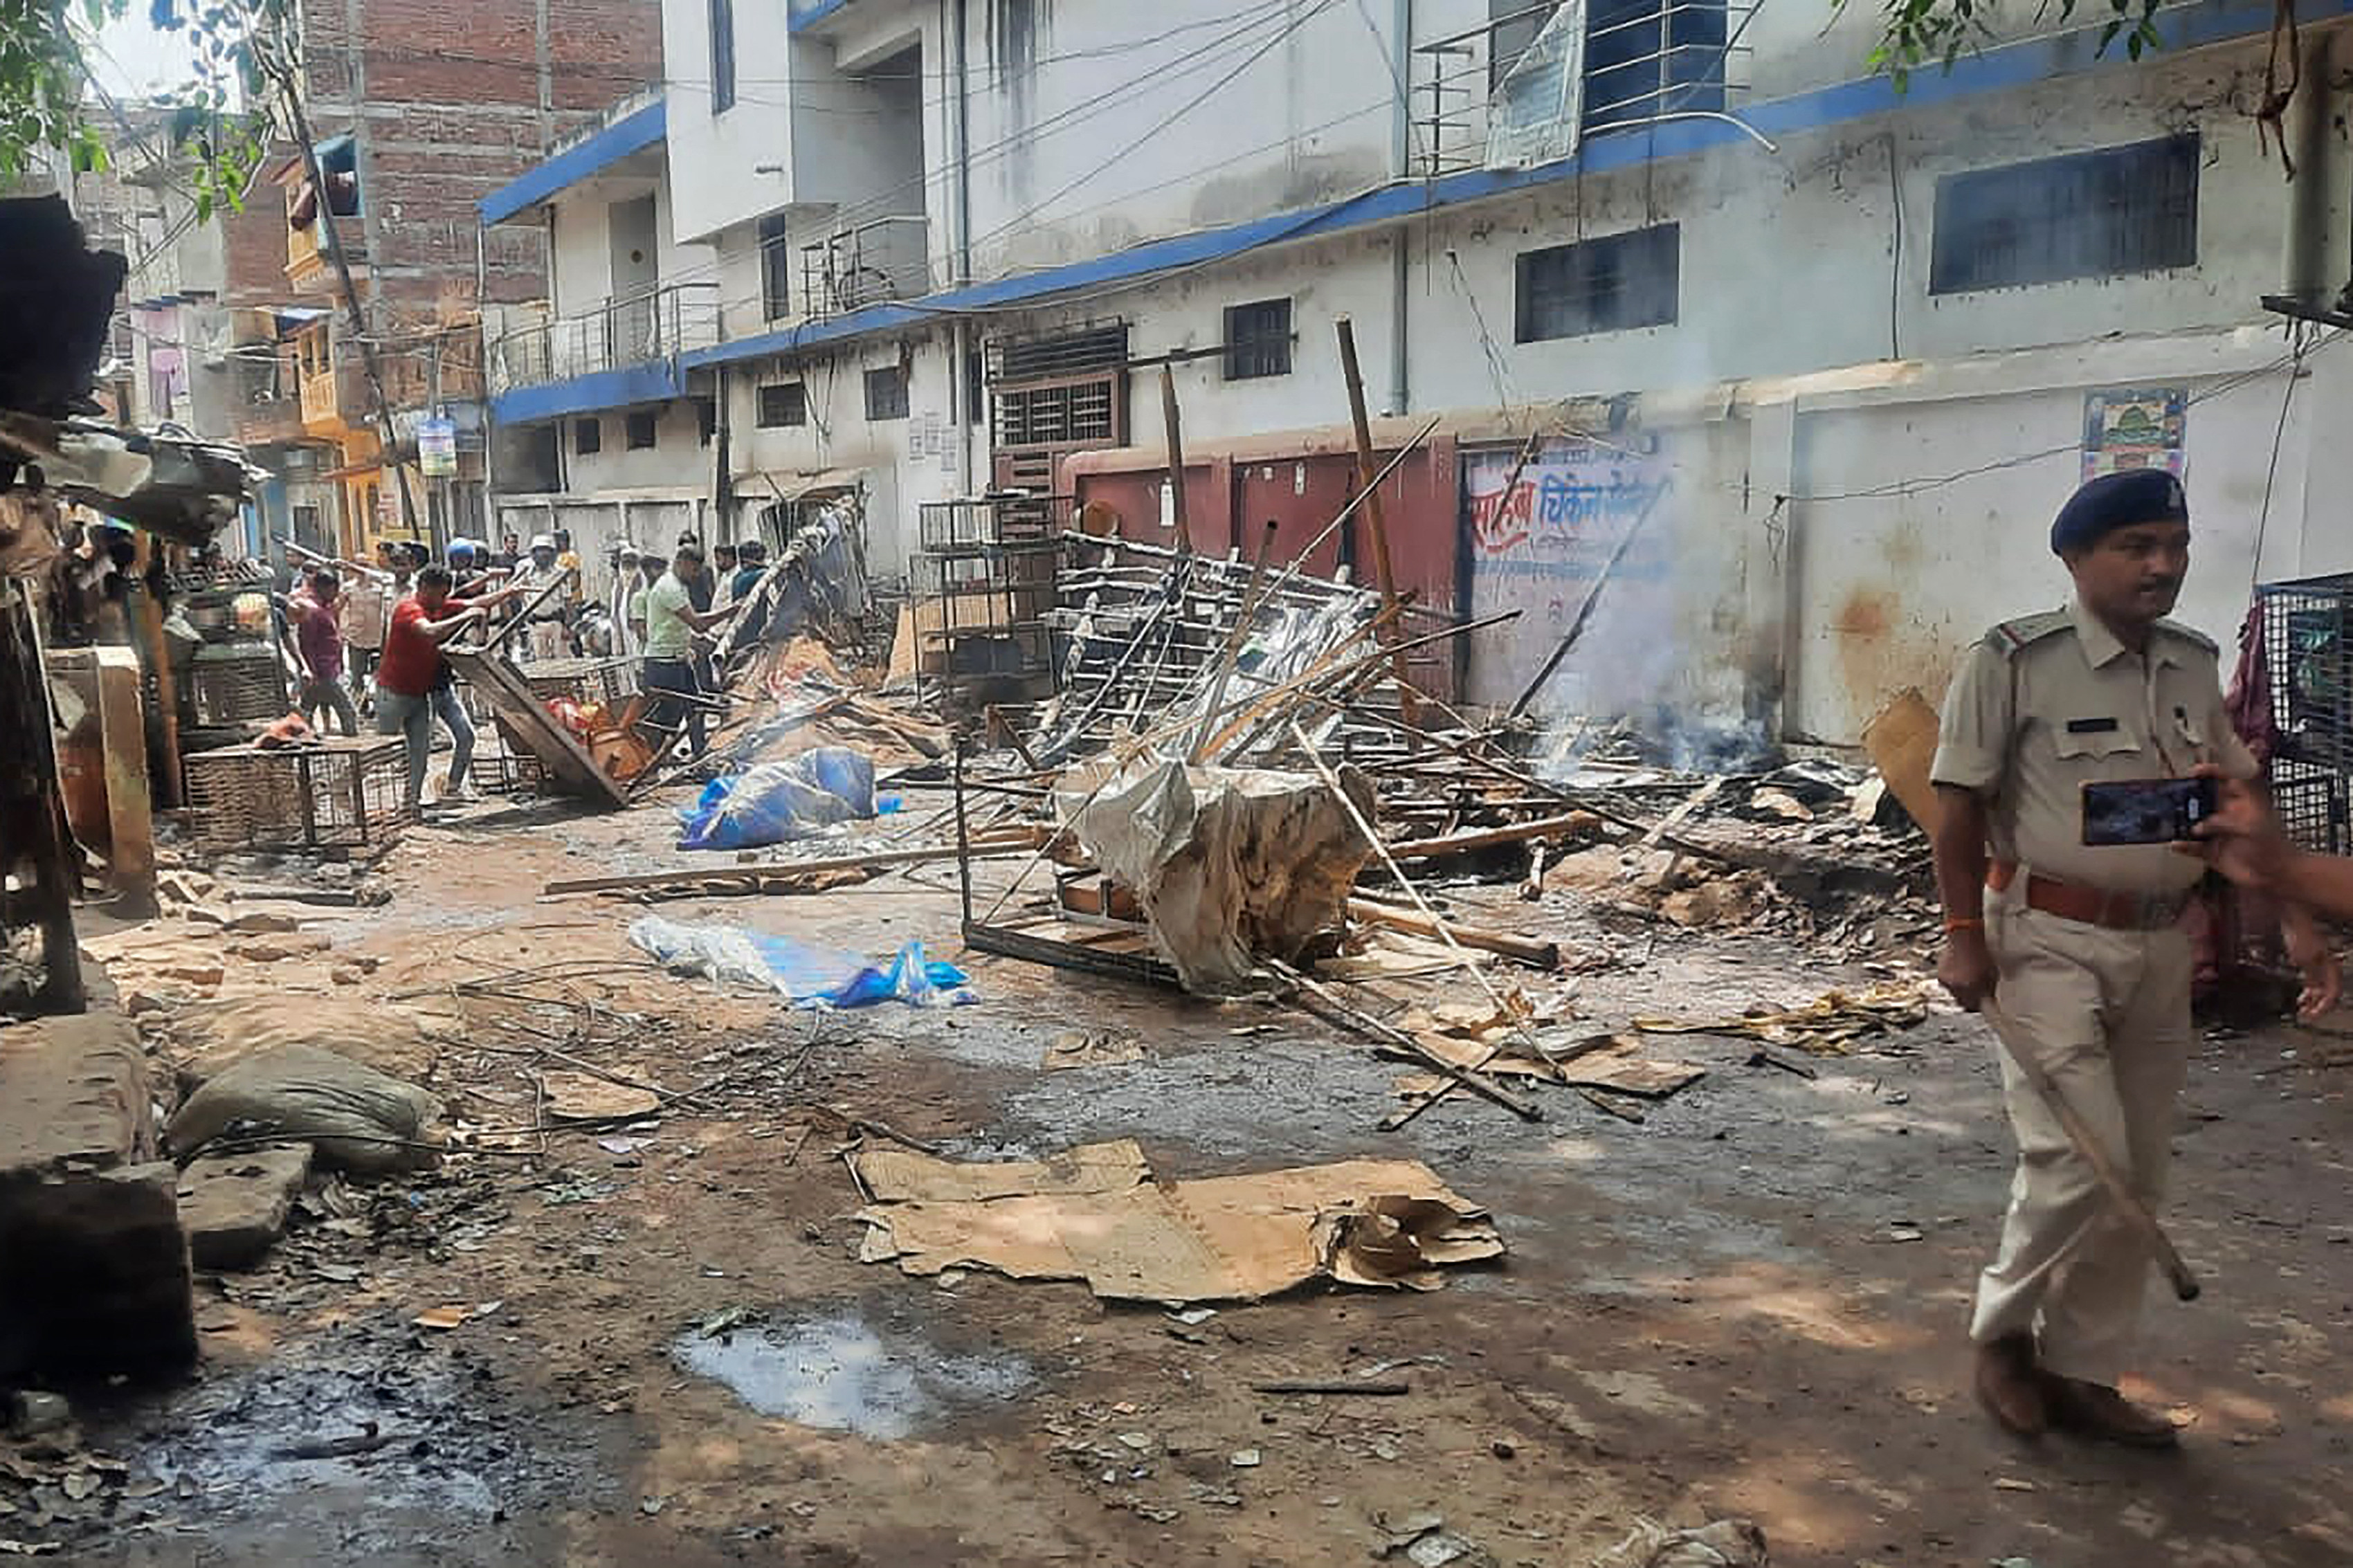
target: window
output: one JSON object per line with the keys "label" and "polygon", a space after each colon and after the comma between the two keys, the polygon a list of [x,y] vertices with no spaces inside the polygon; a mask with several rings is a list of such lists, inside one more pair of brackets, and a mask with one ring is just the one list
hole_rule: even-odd
{"label": "window", "polygon": [[789,287],[790,258],[786,244],[786,221],[783,214],[770,214],[758,219],[756,227],[764,319],[772,322],[789,314]]}
{"label": "window", "polygon": [[711,106],[713,116],[723,112],[733,105],[736,97],[733,0],[708,0],[708,21],[710,36]]}
{"label": "window", "polygon": [[652,410],[628,413],[625,417],[625,445],[627,449],[634,450],[654,448],[658,442],[658,414]]}
{"label": "window", "polygon": [[574,426],[575,453],[584,456],[595,454],[601,450],[601,424],[596,417],[575,419]]}
{"label": "window", "polygon": [[893,365],[864,372],[865,416],[870,422],[906,418],[909,413],[909,392],[907,374],[904,365]]}
{"label": "window", "polygon": [[1525,342],[1671,324],[1677,320],[1679,284],[1679,225],[1667,225],[1522,254],[1516,258],[1515,342]]}
{"label": "window", "polygon": [[1588,0],[1582,122],[1588,132],[1677,112],[1720,111],[1725,108],[1725,62],[1728,53],[1727,12],[1723,0]]}
{"label": "window", "polygon": [[807,404],[805,383],[790,382],[765,384],[759,387],[757,393],[756,424],[761,427],[797,426],[807,423]]}
{"label": "window", "polygon": [[964,367],[965,392],[965,416],[968,423],[986,424],[987,417],[987,393],[985,353],[975,349],[966,353]]}
{"label": "window", "polygon": [[2192,134],[1943,177],[1937,184],[1930,292],[1936,294],[2149,271],[2196,264],[2200,139]]}
{"label": "window", "polygon": [[698,446],[710,447],[715,438],[717,421],[717,405],[714,397],[698,396],[692,399],[696,417]]}
{"label": "window", "polygon": [[1292,300],[1284,298],[1228,307],[1225,312],[1225,378],[1229,381],[1289,374],[1292,369]]}
{"label": "window", "polygon": [[1489,36],[1489,87],[1492,91],[1525,51],[1548,19],[1545,12],[1525,0],[1488,0],[1488,16],[1492,25]]}

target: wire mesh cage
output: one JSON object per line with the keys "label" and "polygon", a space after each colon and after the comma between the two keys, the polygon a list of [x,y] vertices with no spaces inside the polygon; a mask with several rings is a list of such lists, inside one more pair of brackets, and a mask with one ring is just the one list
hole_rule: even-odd
{"label": "wire mesh cage", "polygon": [[1032,544],[1051,541],[1072,504],[1070,499],[1020,492],[924,503],[919,509],[920,549],[934,552],[1001,545]]}
{"label": "wire mesh cage", "polygon": [[2284,826],[2297,842],[2333,854],[2353,853],[2353,826],[2348,816],[2348,784],[2353,784],[2353,573],[2259,585],[2263,668],[2268,679],[2273,729],[2272,784]]}
{"label": "wire mesh cage", "polygon": [[543,701],[566,700],[582,705],[596,703],[616,711],[637,691],[638,659],[572,658],[520,664],[517,668],[533,695]]}
{"label": "wire mesh cage", "polygon": [[210,847],[317,849],[377,847],[390,842],[407,820],[406,742],[398,737],[326,738],[299,746],[268,750],[238,745],[192,753],[184,760],[188,803],[198,842]]}
{"label": "wire mesh cage", "polygon": [[218,728],[272,721],[287,712],[291,703],[278,650],[268,643],[241,643],[199,648],[191,665],[188,699],[193,724],[203,727]]}
{"label": "wire mesh cage", "polygon": [[513,726],[502,715],[492,714],[491,723],[497,743],[476,752],[471,766],[474,778],[485,787],[501,795],[537,795],[550,793],[545,766],[515,731]]}
{"label": "wire mesh cage", "polygon": [[986,686],[989,700],[1015,700],[1050,692],[1052,677],[1050,615],[1057,606],[1062,545],[1057,520],[1069,515],[1070,499],[1024,493],[927,503],[918,512],[923,547],[910,562],[911,620],[914,630],[917,681],[931,676],[944,680],[943,695],[957,701]]}

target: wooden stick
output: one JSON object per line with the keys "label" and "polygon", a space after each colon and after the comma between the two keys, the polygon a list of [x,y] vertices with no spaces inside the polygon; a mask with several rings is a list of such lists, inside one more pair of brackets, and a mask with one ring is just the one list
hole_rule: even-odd
{"label": "wooden stick", "polygon": [[[1259,610],[1265,563],[1278,531],[1277,522],[1270,518],[1261,535],[1240,605],[1229,631],[1207,701],[1207,713],[1214,716],[1222,702],[1240,649]],[[1213,718],[1204,717],[1199,737],[1187,761],[1196,763],[1202,760],[1202,748],[1208,741]]]}
{"label": "wooden stick", "polygon": [[1980,1008],[2005,1057],[2035,1090],[2099,1182],[2127,1227],[2137,1235],[2162,1268],[2178,1299],[2185,1302],[2197,1299],[2202,1289],[2156,1218],[2113,1163],[2097,1132],[2067,1099],[2047,1068],[2022,1049],[2013,1047],[2009,1037],[2018,1026],[1993,996],[1987,996]]}
{"label": "wooden stick", "polygon": [[[946,845],[802,861],[691,868],[610,877],[562,879],[547,882],[542,889],[544,896],[664,888],[705,883],[741,885],[818,872],[922,864],[956,858],[956,846]],[[1044,829],[1025,827],[999,838],[984,838],[971,847],[975,857],[1027,852],[1040,847]]]}
{"label": "wooden stick", "polygon": [[1170,367],[1165,363],[1161,368],[1161,387],[1166,443],[1172,509],[1176,535],[1176,547],[1180,557],[1193,554],[1189,534],[1185,479],[1180,412]]}
{"label": "wooden stick", "polygon": [[1556,943],[1449,922],[1442,922],[1423,914],[1394,909],[1351,897],[1347,905],[1348,915],[1366,923],[1392,928],[1428,937],[1444,935],[1455,944],[1501,954],[1530,967],[1551,971],[1559,965],[1559,950]]}
{"label": "wooden stick", "polygon": [[1564,834],[1584,825],[1594,814],[1583,810],[1491,828],[1479,829],[1401,843],[1388,847],[1388,853],[1399,859],[1434,858]]}
{"label": "wooden stick", "polygon": [[1451,1087],[1459,1083],[1531,1122],[1545,1120],[1541,1109],[1505,1089],[1474,1068],[1466,1068],[1436,1053],[1401,1030],[1363,1013],[1340,999],[1321,983],[1278,960],[1269,960],[1270,967],[1323,1006],[1334,1019],[1372,1037],[1394,1045],[1411,1054],[1415,1059],[1448,1078]]}
{"label": "wooden stick", "polygon": [[[1297,743],[1361,835],[1384,863],[1393,879],[1409,894],[1418,910],[1430,922],[1432,932],[1445,944],[1502,1016],[1511,1020],[1511,1026],[1533,1057],[1549,1062],[1553,1056],[1459,942],[1403,871],[1304,732],[1294,721],[1291,727]],[[1498,1043],[1476,1066],[1482,1068],[1496,1058],[1502,1047]]]}
{"label": "wooden stick", "polygon": [[[1349,404],[1359,483],[1368,481],[1375,469],[1367,409],[1350,317],[1344,313],[1334,320]],[[1398,602],[1397,586],[1383,512],[1377,489],[1370,486],[1364,504],[1374,564],[1384,609],[1393,609]],[[1408,671],[1400,653],[1393,668],[1400,685],[1406,681]]]}
{"label": "wooden stick", "polygon": [[1252,1392],[1268,1394],[1327,1394],[1378,1396],[1399,1396],[1410,1394],[1410,1384],[1403,1381],[1376,1381],[1343,1379],[1312,1380],[1280,1380],[1254,1383],[1250,1385]]}

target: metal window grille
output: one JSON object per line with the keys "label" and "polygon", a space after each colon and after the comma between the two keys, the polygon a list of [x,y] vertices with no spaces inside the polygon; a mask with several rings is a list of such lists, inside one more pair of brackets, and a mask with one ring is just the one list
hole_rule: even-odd
{"label": "metal window grille", "polygon": [[631,450],[654,448],[658,441],[658,416],[654,412],[632,412],[625,416],[625,446]]}
{"label": "metal window grille", "polygon": [[1124,322],[1044,338],[992,342],[989,347],[997,361],[997,374],[990,379],[997,384],[1032,381],[1118,368],[1127,359],[1127,328]]}
{"label": "metal window grille", "polygon": [[863,377],[865,416],[870,421],[894,420],[907,417],[909,414],[909,387],[904,366],[893,365],[865,371]]}
{"label": "metal window grille", "polygon": [[1947,176],[1937,185],[1930,292],[1939,294],[2164,269],[2196,264],[2200,139],[2195,133]]}
{"label": "metal window grille", "polygon": [[1588,0],[1583,75],[1582,126],[1586,133],[1679,112],[1724,110],[1731,18],[1725,0]]}
{"label": "metal window grille", "polygon": [[733,0],[708,0],[711,68],[711,108],[714,116],[733,106],[736,95]]}
{"label": "metal window grille", "polygon": [[2353,574],[2260,585],[2258,592],[2264,674],[2268,680],[2273,730],[2270,773],[2276,809],[2289,836],[2308,848],[2338,855],[2353,852]]}
{"label": "metal window grille", "polygon": [[756,424],[763,428],[799,426],[807,423],[807,386],[801,381],[764,384],[757,391]]}
{"label": "metal window grille", "polygon": [[774,321],[789,314],[791,254],[787,245],[786,217],[781,214],[773,214],[759,218],[757,227],[764,320]]}
{"label": "metal window grille", "polygon": [[1516,260],[1515,342],[1527,342],[1674,323],[1678,314],[1680,226],[1671,224],[1521,254]]}
{"label": "metal window grille", "polygon": [[1292,370],[1292,300],[1283,298],[1229,307],[1225,313],[1225,379],[1233,380],[1284,375]]}

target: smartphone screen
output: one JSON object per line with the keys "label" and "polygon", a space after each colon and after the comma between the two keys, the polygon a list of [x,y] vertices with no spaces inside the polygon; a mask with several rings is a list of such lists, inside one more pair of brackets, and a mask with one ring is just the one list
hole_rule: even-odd
{"label": "smartphone screen", "polygon": [[2211,777],[2094,782],[2083,784],[2083,843],[2088,846],[2168,844],[2190,838],[2197,825],[2218,809],[2218,782]]}

